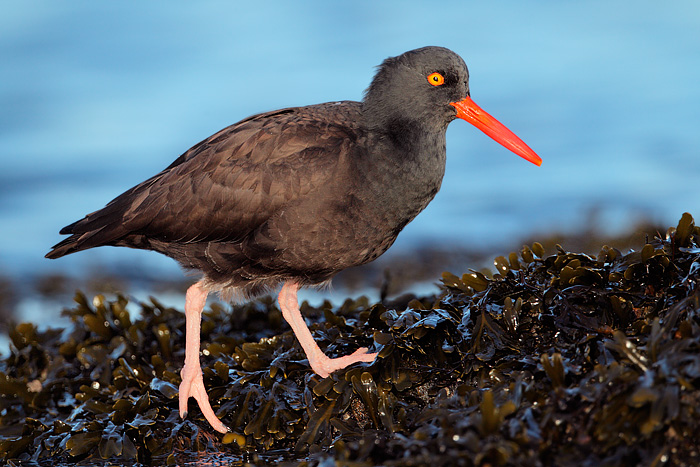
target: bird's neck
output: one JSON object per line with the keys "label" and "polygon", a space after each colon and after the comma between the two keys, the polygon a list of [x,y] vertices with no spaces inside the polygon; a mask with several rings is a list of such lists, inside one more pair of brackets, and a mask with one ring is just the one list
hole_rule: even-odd
{"label": "bird's neck", "polygon": [[379,197],[397,197],[404,200],[402,206],[412,212],[400,214],[411,217],[424,208],[439,190],[444,175],[446,158],[446,127],[449,122],[427,118],[417,118],[416,112],[406,112],[382,106],[375,100],[363,102],[362,112],[363,126],[366,132],[366,157],[365,167],[373,167],[373,179],[382,192]]}
{"label": "bird's neck", "polygon": [[398,117],[384,122],[381,126],[367,126],[367,151],[372,154],[374,159],[385,160],[390,164],[398,164],[410,172],[423,172],[437,165],[444,166],[445,158],[446,128],[434,128],[413,119]]}
{"label": "bird's neck", "polygon": [[[446,157],[445,140],[445,131],[428,132],[397,122],[397,126],[390,126],[379,131],[369,131],[367,136],[367,163],[357,170],[361,172],[368,167],[373,167],[371,177],[376,192],[375,199],[379,204],[397,207],[395,214],[398,219],[411,219],[421,211],[436,194],[440,188],[445,170]],[[361,178],[367,180],[370,175],[361,174]]]}
{"label": "bird's neck", "polygon": [[437,139],[444,139],[448,122],[441,119],[421,117],[410,112],[405,112],[395,108],[388,109],[382,106],[365,102],[362,109],[363,126],[372,134],[391,140],[395,146],[405,149],[424,146]]}

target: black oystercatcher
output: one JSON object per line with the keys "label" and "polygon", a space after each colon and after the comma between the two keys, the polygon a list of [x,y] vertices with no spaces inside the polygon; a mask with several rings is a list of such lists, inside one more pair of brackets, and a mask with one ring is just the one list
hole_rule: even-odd
{"label": "black oystercatcher", "polygon": [[213,414],[204,385],[199,360],[201,314],[208,292],[218,292],[225,298],[248,298],[282,286],[278,299],[281,311],[296,335],[314,371],[322,377],[356,362],[372,362],[377,355],[362,347],[346,357],[328,358],[316,344],[298,309],[297,289],[329,281],[339,270],[373,261],[390,247],[401,230],[433,199],[440,187],[445,168],[445,134],[448,124],[457,117],[468,121],[513,152],[540,166],[541,160],[524,142],[470,100],[467,68],[460,56],[445,48],[426,47],[384,60],[361,102],[345,101],[279,110],[252,116],[224,129],[191,148],[160,173],[115,198],[107,206],[62,229],[60,234],[71,234],[45,256],[53,258],[104,245],[154,250],[173,258],[186,268],[202,271],[203,278],[189,288],[186,295],[186,353],[179,399],[180,416],[186,417],[188,397],[194,397],[206,418],[217,431],[226,432],[228,428]]}

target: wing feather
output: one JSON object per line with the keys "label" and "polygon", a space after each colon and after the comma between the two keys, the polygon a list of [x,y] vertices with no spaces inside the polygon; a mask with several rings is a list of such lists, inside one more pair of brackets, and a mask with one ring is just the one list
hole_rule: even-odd
{"label": "wing feather", "polygon": [[359,103],[346,102],[287,109],[256,115],[224,129],[199,143],[179,157],[166,169],[114,199],[103,208],[64,228],[60,233],[72,235],[56,246],[46,257],[56,257],[101,245],[117,245],[141,247],[144,238],[167,243],[218,242],[233,242],[242,240],[285,206],[309,195],[332,178],[343,146],[351,139],[357,138],[358,127],[352,123],[359,120]]}

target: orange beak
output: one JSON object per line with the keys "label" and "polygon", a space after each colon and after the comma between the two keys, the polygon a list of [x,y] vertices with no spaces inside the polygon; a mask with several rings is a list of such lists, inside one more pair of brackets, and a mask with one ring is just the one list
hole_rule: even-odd
{"label": "orange beak", "polygon": [[528,146],[518,137],[497,120],[474,103],[470,97],[466,97],[462,101],[451,103],[457,110],[457,117],[469,122],[490,137],[511,151],[538,166],[542,165],[542,159]]}

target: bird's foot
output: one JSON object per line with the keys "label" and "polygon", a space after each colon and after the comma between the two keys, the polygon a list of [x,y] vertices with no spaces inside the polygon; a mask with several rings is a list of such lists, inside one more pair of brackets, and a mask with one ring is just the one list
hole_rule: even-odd
{"label": "bird's foot", "polygon": [[201,368],[199,366],[191,369],[186,364],[181,373],[182,381],[179,387],[179,410],[181,418],[186,418],[188,402],[189,397],[194,397],[198,404],[202,413],[213,428],[220,433],[226,433],[230,431],[216,416],[210,404],[209,399],[204,386]]}
{"label": "bird's foot", "polygon": [[313,370],[320,376],[324,378],[329,376],[333,372],[346,367],[357,362],[363,362],[370,363],[374,361],[378,353],[368,353],[368,348],[358,348],[353,354],[337,358],[330,358],[323,354],[319,357],[310,360],[309,363]]}

